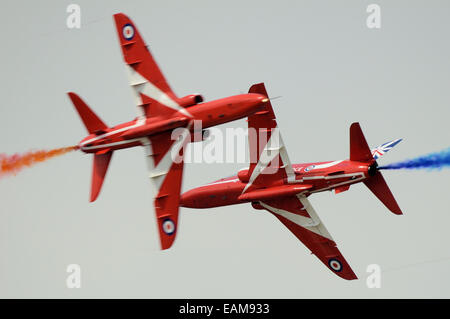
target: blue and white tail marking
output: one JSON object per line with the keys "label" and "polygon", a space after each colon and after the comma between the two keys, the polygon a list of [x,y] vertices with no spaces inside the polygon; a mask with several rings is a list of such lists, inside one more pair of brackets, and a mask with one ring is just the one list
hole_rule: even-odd
{"label": "blue and white tail marking", "polygon": [[372,155],[375,160],[379,159],[381,157],[391,149],[403,140],[401,139],[397,139],[383,144],[374,149],[371,150]]}

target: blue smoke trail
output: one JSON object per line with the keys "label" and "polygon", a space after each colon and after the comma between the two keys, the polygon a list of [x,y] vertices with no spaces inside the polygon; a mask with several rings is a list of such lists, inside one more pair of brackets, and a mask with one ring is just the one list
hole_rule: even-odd
{"label": "blue smoke trail", "polygon": [[431,170],[436,169],[438,170],[446,167],[450,167],[450,148],[449,148],[442,151],[428,154],[416,158],[403,161],[391,164],[378,167],[378,169],[422,169],[427,168]]}

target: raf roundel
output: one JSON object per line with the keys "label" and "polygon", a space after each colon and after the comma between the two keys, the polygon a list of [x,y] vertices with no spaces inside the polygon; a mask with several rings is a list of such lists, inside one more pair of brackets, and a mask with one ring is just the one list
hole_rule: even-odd
{"label": "raf roundel", "polygon": [[175,231],[175,223],[170,219],[165,219],[162,224],[162,228],[165,234],[166,233],[168,235],[172,235]]}
{"label": "raf roundel", "polygon": [[131,24],[127,24],[123,27],[122,31],[123,35],[126,40],[132,40],[135,34],[135,32],[134,28]]}
{"label": "raf roundel", "polygon": [[342,269],[342,265],[340,261],[336,259],[330,259],[328,262],[330,268],[336,272],[340,272]]}

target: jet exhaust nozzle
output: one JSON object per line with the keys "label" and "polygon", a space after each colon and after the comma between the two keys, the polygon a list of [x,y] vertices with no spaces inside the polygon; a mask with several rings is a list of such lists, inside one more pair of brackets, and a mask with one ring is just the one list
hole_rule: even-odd
{"label": "jet exhaust nozzle", "polygon": [[369,166],[368,171],[369,176],[375,176],[379,169],[378,164],[379,163],[375,162]]}

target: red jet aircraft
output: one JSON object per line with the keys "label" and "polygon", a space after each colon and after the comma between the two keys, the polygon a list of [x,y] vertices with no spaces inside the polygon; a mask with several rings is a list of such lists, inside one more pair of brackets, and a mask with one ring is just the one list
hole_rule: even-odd
{"label": "red jet aircraft", "polygon": [[255,93],[243,94],[203,103],[202,95],[194,94],[178,98],[170,88],[133,22],[125,15],[121,13],[113,15],[123,55],[129,75],[129,80],[140,115],[134,120],[109,128],[74,92],[68,94],[88,131],[89,135],[78,144],[80,150],[94,155],[90,202],[95,201],[100,191],[114,150],[144,145],[150,169],[149,177],[154,183],[157,193],[154,202],[159,228],[162,249],[168,249],[174,241],[177,227],[180,191],[182,181],[183,161],[172,158],[172,154],[180,154],[185,144],[195,140],[188,138],[191,134],[182,134],[178,140],[171,139],[172,131],[177,128],[187,128],[187,132],[194,130],[192,123],[195,119],[201,121],[203,129],[245,117],[263,108],[268,99],[265,95]]}
{"label": "red jet aircraft", "polygon": [[[399,216],[402,212],[377,167],[376,159],[400,142],[400,139],[384,144],[371,151],[358,123],[353,123],[350,128],[350,159],[337,161],[300,164],[291,164],[278,128],[272,107],[269,101],[265,109],[248,117],[248,128],[260,133],[249,134],[250,168],[239,171],[237,176],[226,178],[188,191],[181,196],[180,206],[192,208],[207,208],[246,203],[251,203],[254,208],[260,210],[265,209],[274,215],[330,269],[339,276],[347,280],[358,279],[336,246],[336,244],[308,200],[308,196],[315,193],[334,189],[336,194],[348,190],[351,184],[363,182],[387,208]],[[263,83],[252,86],[249,92],[268,96]],[[263,140],[261,133],[267,133]]]}

